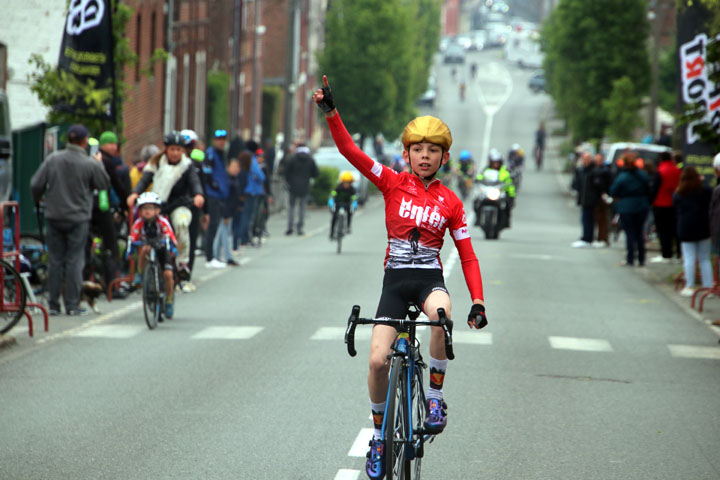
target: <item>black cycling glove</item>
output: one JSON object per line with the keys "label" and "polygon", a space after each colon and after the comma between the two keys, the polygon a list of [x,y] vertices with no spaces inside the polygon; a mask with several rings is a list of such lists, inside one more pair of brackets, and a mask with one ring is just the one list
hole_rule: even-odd
{"label": "black cycling glove", "polygon": [[322,111],[326,113],[330,112],[336,108],[334,102],[332,95],[331,90],[329,85],[324,85],[321,89],[323,93],[323,98],[318,104]]}
{"label": "black cycling glove", "polygon": [[468,316],[468,324],[471,328],[474,326],[478,329],[484,328],[488,323],[486,315],[484,306],[480,304],[473,304],[471,308],[470,314]]}

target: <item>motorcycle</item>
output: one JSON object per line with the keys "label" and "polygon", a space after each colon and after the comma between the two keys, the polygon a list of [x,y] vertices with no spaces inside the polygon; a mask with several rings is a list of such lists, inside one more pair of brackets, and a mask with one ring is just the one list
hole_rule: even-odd
{"label": "motorcycle", "polygon": [[491,172],[486,172],[483,179],[475,185],[474,201],[473,205],[476,216],[476,220],[475,225],[479,226],[484,232],[486,239],[498,239],[500,231],[507,227],[507,210],[509,207],[507,193],[503,190],[504,184],[498,180],[497,174],[493,176]]}

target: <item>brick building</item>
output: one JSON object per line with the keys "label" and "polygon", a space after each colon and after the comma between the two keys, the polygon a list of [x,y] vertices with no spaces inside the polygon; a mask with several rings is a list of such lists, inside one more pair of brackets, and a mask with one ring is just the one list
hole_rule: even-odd
{"label": "brick building", "polygon": [[153,51],[158,48],[165,48],[166,18],[164,12],[165,0],[127,0],[126,3],[133,8],[134,12],[126,27],[125,34],[130,43],[130,47],[138,56],[138,63],[133,67],[125,67],[124,78],[128,88],[128,96],[123,108],[124,137],[123,154],[126,162],[131,162],[145,144],[161,144],[164,132],[163,126],[164,110],[165,66],[162,61],[154,63],[151,75],[141,74],[141,70],[148,68]]}

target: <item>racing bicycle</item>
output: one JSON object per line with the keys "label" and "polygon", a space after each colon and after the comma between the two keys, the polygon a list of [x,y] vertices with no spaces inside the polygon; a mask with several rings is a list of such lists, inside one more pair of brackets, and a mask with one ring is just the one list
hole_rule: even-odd
{"label": "racing bicycle", "polygon": [[335,229],[335,236],[337,243],[337,253],[340,254],[342,249],[342,240],[346,233],[347,229],[347,212],[345,207],[339,206],[339,210],[337,215]]}
{"label": "racing bicycle", "polygon": [[426,413],[426,398],[423,386],[423,372],[427,367],[420,354],[420,344],[416,336],[416,326],[440,326],[444,331],[445,349],[448,359],[454,359],[452,343],[452,330],[453,322],[447,317],[443,308],[438,308],[438,321],[418,320],[421,310],[415,305],[409,305],[406,319],[371,319],[359,318],[360,306],[354,305],[352,310],[345,335],[345,342],[350,356],[355,356],[354,337],[356,325],[387,325],[396,327],[398,334],[387,359],[391,362],[389,377],[389,385],[382,427],[382,438],[384,443],[386,480],[398,479],[402,480],[419,479],[421,474],[421,461],[424,455],[424,444],[433,442],[435,435],[426,432],[424,428]]}

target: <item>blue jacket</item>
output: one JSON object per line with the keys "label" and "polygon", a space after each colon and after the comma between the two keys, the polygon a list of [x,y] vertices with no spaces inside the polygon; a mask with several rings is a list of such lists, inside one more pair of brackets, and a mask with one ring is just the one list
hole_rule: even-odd
{"label": "blue jacket", "polygon": [[650,191],[649,178],[645,171],[639,170],[632,171],[622,170],[609,188],[609,194],[617,199],[616,208],[617,213],[636,213],[648,210],[650,204],[649,199]]}
{"label": "blue jacket", "polygon": [[206,156],[203,165],[203,172],[205,176],[205,193],[210,197],[223,200],[227,198],[229,194],[229,181],[223,157],[223,153],[218,151],[213,147],[209,147],[205,153]]}
{"label": "blue jacket", "polygon": [[266,178],[266,175],[258,163],[254,155],[252,158],[250,171],[248,177],[247,185],[244,193],[248,195],[260,195],[265,194],[263,184]]}

